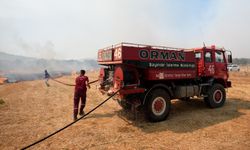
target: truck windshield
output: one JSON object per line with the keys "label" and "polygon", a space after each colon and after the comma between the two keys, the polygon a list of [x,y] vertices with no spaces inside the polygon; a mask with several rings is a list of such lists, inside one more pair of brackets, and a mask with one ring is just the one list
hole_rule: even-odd
{"label": "truck windshield", "polygon": [[201,57],[201,52],[196,52],[195,54],[195,58],[200,59]]}
{"label": "truck windshield", "polygon": [[223,63],[224,62],[223,53],[219,51],[216,51],[215,56],[215,60],[216,62],[220,62]]}
{"label": "truck windshield", "polygon": [[206,52],[205,55],[205,62],[212,62],[212,56],[211,52]]}

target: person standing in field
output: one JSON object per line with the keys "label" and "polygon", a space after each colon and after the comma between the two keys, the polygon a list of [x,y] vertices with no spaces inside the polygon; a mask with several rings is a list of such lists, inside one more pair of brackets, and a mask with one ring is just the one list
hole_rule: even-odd
{"label": "person standing in field", "polygon": [[81,103],[80,108],[79,115],[84,115],[84,111],[83,110],[86,104],[86,97],[87,87],[90,88],[89,81],[88,77],[86,76],[85,75],[85,70],[80,70],[80,74],[75,80],[76,86],[75,84],[74,101],[74,108],[73,113],[74,121],[78,120],[77,119],[79,103],[79,102],[81,98]]}
{"label": "person standing in field", "polygon": [[47,86],[48,88],[50,86],[48,82],[48,81],[50,77],[50,76],[47,70],[45,70],[45,83]]}

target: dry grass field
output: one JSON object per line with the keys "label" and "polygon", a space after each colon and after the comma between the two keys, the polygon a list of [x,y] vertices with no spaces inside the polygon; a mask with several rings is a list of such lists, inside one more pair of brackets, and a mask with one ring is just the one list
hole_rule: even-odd
{"label": "dry grass field", "polygon": [[[131,149],[222,149],[233,149],[250,150],[250,73],[247,69],[240,72],[230,73],[230,79],[234,87],[227,90],[227,100],[223,108],[211,109],[207,108],[201,100],[192,100],[188,102],[180,101],[176,100],[172,101],[172,110],[167,120],[159,123],[150,123],[143,119],[143,115],[139,115],[138,120],[133,120],[133,115],[123,111],[116,102],[112,100],[108,102],[91,114],[85,119],[81,120],[72,126],[41,143],[31,148],[34,149]],[[41,79],[36,81],[28,81],[16,83],[0,85],[0,98],[2,102],[0,104],[0,149],[19,149],[37,140],[62,127],[72,121],[73,101],[73,87],[68,87],[52,81],[50,81],[51,86],[47,88]],[[102,95],[96,90],[96,85],[92,85],[92,87],[88,92],[87,104],[86,111],[90,110],[107,97]],[[58,80],[70,83],[74,82],[74,76],[60,77]],[[98,73],[87,73],[90,79],[95,80]]]}

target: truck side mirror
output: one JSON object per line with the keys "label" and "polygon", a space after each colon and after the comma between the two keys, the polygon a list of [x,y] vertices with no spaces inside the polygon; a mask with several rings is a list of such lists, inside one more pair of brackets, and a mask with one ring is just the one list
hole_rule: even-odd
{"label": "truck side mirror", "polygon": [[232,55],[228,55],[228,63],[232,63]]}

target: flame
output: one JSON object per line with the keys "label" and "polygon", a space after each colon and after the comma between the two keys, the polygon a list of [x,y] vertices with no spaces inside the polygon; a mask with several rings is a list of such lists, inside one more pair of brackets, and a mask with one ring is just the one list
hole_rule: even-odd
{"label": "flame", "polygon": [[8,80],[8,78],[2,77],[0,77],[0,84],[3,84],[7,82]]}

